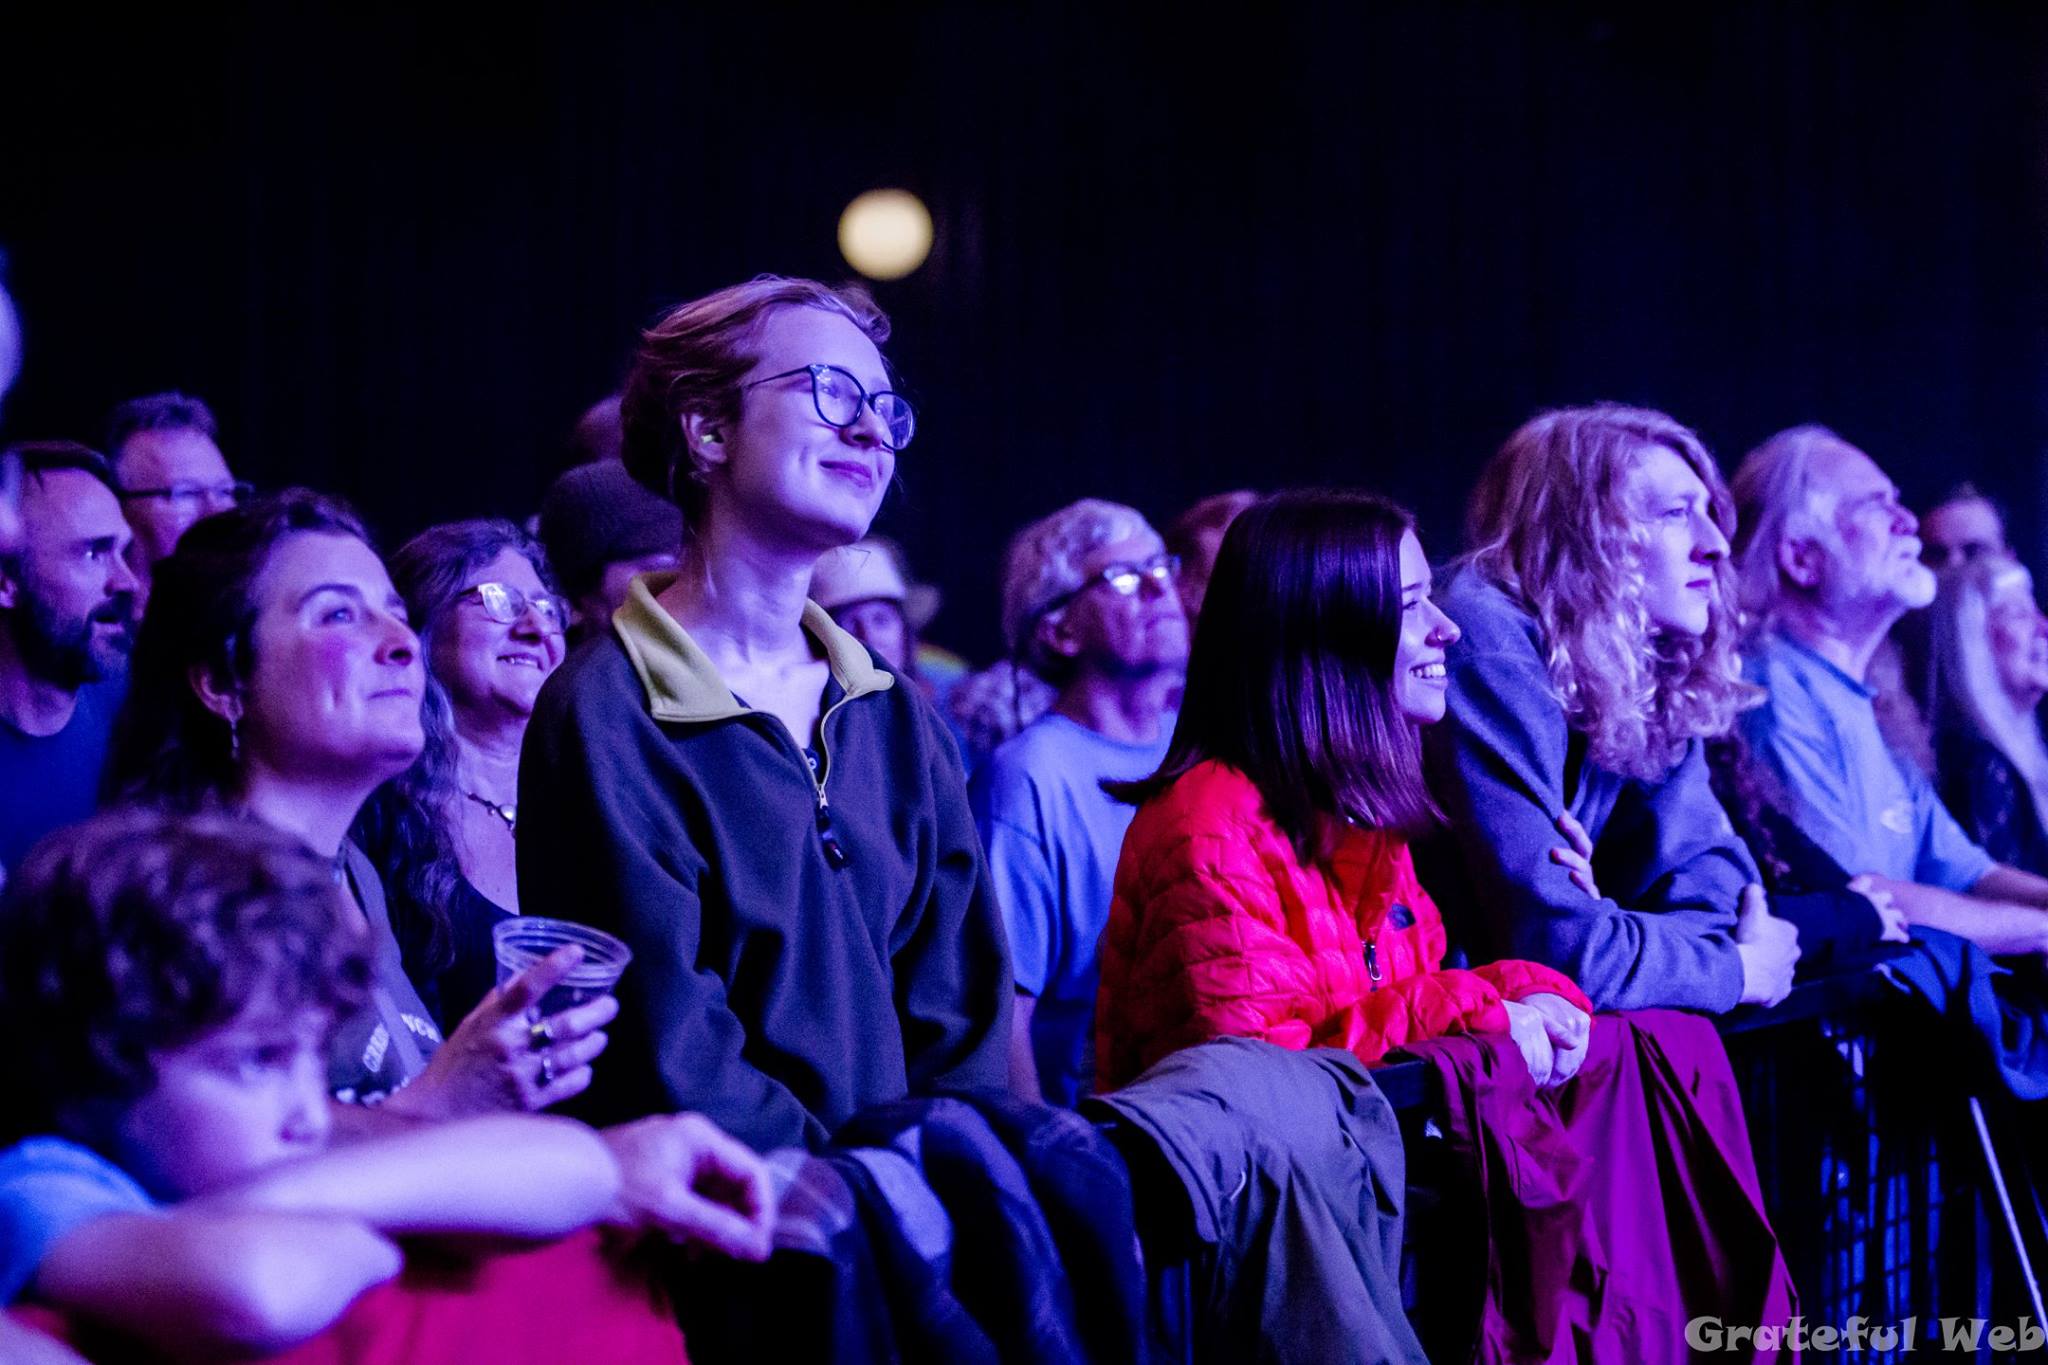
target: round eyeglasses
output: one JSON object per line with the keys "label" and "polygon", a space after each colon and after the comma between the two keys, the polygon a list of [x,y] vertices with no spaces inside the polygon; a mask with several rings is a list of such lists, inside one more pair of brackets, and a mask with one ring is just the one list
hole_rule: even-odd
{"label": "round eyeglasses", "polygon": [[860,420],[863,407],[873,410],[888,433],[881,444],[893,452],[903,450],[912,440],[916,427],[915,412],[909,400],[889,389],[870,394],[850,372],[838,366],[816,363],[756,380],[742,387],[749,389],[802,374],[809,376],[815,409],[823,422],[842,430],[853,426]]}
{"label": "round eyeglasses", "polygon": [[530,608],[540,618],[543,628],[551,632],[563,631],[566,623],[566,608],[561,599],[545,592],[528,593],[515,586],[496,582],[484,582],[474,585],[457,596],[461,598],[473,598],[480,603],[487,618],[501,624],[513,624],[521,620]]}

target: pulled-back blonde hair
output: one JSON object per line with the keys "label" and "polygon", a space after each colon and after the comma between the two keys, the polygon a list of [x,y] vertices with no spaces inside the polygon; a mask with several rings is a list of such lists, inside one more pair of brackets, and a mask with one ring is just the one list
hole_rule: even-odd
{"label": "pulled-back blonde hair", "polygon": [[1725,536],[1734,534],[1733,504],[1713,460],[1696,434],[1662,412],[1607,404],[1542,413],[1515,432],[1482,473],[1467,510],[1472,565],[1536,616],[1552,688],[1572,727],[1586,735],[1594,761],[1624,775],[1653,780],[1667,773],[1688,741],[1723,735],[1737,713],[1758,703],[1760,692],[1741,681],[1734,646],[1738,630],[1732,568],[1725,556],[1713,565],[1714,591],[1705,635],[1695,638],[1656,632],[1646,612],[1639,558],[1646,536],[1623,499],[1627,478],[1647,448],[1663,446],[1688,463],[1707,489],[1712,517]]}

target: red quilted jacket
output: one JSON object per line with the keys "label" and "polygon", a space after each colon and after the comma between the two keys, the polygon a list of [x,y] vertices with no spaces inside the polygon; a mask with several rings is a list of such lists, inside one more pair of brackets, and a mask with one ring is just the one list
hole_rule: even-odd
{"label": "red quilted jacket", "polygon": [[1447,941],[1437,908],[1416,879],[1408,846],[1399,836],[1360,828],[1346,832],[1326,869],[1302,865],[1285,835],[1265,813],[1257,787],[1241,772],[1212,760],[1193,769],[1137,812],[1121,850],[1109,922],[1101,941],[1097,1015],[1098,1089],[1115,1089],[1176,1050],[1226,1035],[1258,1038],[1286,1047],[1337,1046],[1370,1064],[1408,1043],[1460,1031],[1506,1030],[1505,1001],[1550,991],[1591,1012],[1590,1003],[1574,983],[1551,967],[1508,960],[1468,970],[1441,968]]}

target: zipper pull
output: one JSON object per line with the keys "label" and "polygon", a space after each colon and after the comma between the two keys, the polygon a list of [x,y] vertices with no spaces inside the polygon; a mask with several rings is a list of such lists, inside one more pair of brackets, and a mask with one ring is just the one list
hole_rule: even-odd
{"label": "zipper pull", "polygon": [[821,788],[819,795],[817,818],[817,827],[821,837],[823,851],[829,865],[836,870],[849,865],[850,857],[831,830],[831,817]]}
{"label": "zipper pull", "polygon": [[1376,940],[1368,939],[1364,946],[1364,958],[1370,980],[1375,986],[1381,982],[1382,978],[1376,950]]}

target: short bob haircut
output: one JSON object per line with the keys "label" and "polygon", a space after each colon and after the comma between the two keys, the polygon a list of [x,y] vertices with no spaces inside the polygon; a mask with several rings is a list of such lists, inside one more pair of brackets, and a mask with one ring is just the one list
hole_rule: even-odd
{"label": "short bob haircut", "polygon": [[200,701],[190,680],[198,669],[228,685],[245,685],[255,669],[251,632],[258,612],[254,588],[279,541],[300,532],[341,535],[372,543],[361,521],[340,501],[305,489],[286,489],[201,519],[184,533],[173,553],[153,566],[151,592],[131,660],[129,691],[115,728],[104,785],[109,796],[189,811],[233,800],[240,787],[229,725]]}
{"label": "short bob haircut", "polygon": [[1517,430],[1483,471],[1468,506],[1467,529],[1473,567],[1535,616],[1554,694],[1572,727],[1585,735],[1594,761],[1625,776],[1656,782],[1669,772],[1690,740],[1714,738],[1728,731],[1736,714],[1761,702],[1761,692],[1741,681],[1735,649],[1739,628],[1733,569],[1727,556],[1716,562],[1708,631],[1697,639],[1656,632],[1647,618],[1639,556],[1644,534],[1623,500],[1628,478],[1645,450],[1662,446],[1690,466],[1707,490],[1711,517],[1725,537],[1735,531],[1734,505],[1714,461],[1696,434],[1663,412],[1606,404],[1543,413]]}
{"label": "short bob haircut", "polygon": [[153,1055],[188,1044],[256,1010],[289,1014],[309,1005],[341,1018],[369,997],[368,942],[342,919],[332,860],[311,852],[297,838],[252,820],[220,815],[178,816],[132,808],[107,812],[48,837],[12,872],[0,905],[0,1030],[17,1041],[0,1065],[8,1095],[8,1136],[55,1131],[91,1145],[118,1113],[155,1087]]}
{"label": "short bob haircut", "polygon": [[1111,794],[1137,804],[1156,796],[1201,762],[1217,760],[1242,772],[1259,788],[1266,812],[1285,833],[1305,866],[1327,858],[1344,822],[1414,836],[1438,818],[1422,777],[1418,727],[1397,708],[1393,673],[1402,624],[1401,540],[1415,525],[1409,512],[1374,494],[1343,490],[1299,490],[1266,496],[1239,514],[1224,536],[1194,638],[1183,701],[1166,757],[1155,774],[1138,782],[1105,784]]}
{"label": "short bob haircut", "polygon": [[890,322],[865,289],[853,284],[830,286],[809,280],[765,274],[673,308],[645,331],[626,381],[620,408],[624,465],[643,486],[676,504],[683,513],[686,535],[699,528],[705,508],[705,470],[684,440],[683,415],[696,412],[724,425],[737,421],[742,401],[741,381],[758,359],[751,346],[767,316],[784,308],[813,307],[846,316],[879,347],[890,337]]}

